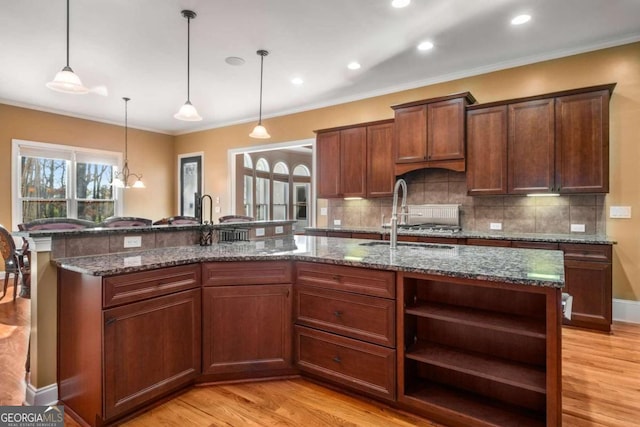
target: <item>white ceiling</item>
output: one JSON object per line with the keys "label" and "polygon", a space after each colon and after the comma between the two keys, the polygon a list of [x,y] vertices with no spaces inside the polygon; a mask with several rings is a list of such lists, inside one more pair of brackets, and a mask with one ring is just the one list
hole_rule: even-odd
{"label": "white ceiling", "polygon": [[[124,122],[123,96],[129,96],[129,125],[135,127],[174,134],[258,120],[260,58],[256,53],[257,48],[271,51],[265,59],[263,116],[268,117],[330,105],[483,72],[640,40],[640,0],[413,0],[406,9],[394,9],[387,0],[70,0],[70,65],[87,87],[106,86],[110,95],[68,95],[54,92],[44,87],[65,64],[66,0],[0,0],[0,102],[119,124]],[[200,122],[180,122],[172,116],[186,100],[187,20],[181,16],[181,9],[195,10],[197,18],[191,21],[191,100],[204,120]],[[531,13],[532,21],[517,28],[508,24],[512,17],[521,13]],[[436,48],[427,52],[418,52],[415,45],[424,40],[432,40]],[[245,58],[243,66],[231,66],[224,62],[229,55]],[[345,65],[355,59],[362,64],[361,70],[349,71]],[[298,75],[305,83],[298,87],[289,82]]]}

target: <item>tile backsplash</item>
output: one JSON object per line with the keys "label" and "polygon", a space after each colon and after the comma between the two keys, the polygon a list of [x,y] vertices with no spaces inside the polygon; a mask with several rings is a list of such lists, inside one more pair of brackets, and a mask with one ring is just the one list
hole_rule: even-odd
{"label": "tile backsplash", "polygon": [[[571,224],[585,224],[585,234],[605,234],[605,195],[577,195],[553,197],[499,196],[467,196],[466,174],[442,169],[424,169],[404,174],[408,187],[407,204],[461,204],[461,223],[464,230],[485,232],[490,230],[490,223],[502,223],[502,230],[506,232],[541,233],[570,233]],[[328,224],[333,225],[335,219],[341,220],[341,226],[362,227],[379,227],[383,221],[389,223],[392,210],[392,197],[357,200],[328,199]]]}

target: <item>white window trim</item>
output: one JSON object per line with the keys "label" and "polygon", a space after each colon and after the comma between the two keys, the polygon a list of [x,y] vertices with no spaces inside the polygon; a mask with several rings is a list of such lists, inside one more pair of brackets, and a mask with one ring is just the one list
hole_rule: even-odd
{"label": "white window trim", "polygon": [[[227,152],[228,164],[228,195],[229,193],[227,211],[237,215],[236,208],[236,165],[235,158],[236,154],[247,152],[248,153],[306,146],[312,145],[312,164],[313,170],[316,170],[316,138],[310,138],[308,139],[261,145],[229,149]],[[308,198],[315,201],[316,187],[315,174],[312,173],[311,180],[311,193]],[[310,218],[310,225],[316,223],[316,214],[314,209]]]}
{"label": "white window trim", "polygon": [[[22,217],[22,205],[19,201],[20,188],[19,187],[20,165],[18,159],[21,147],[27,147],[35,149],[64,151],[72,153],[72,161],[76,162],[75,153],[81,153],[92,154],[98,156],[107,156],[116,157],[119,169],[123,162],[123,154],[119,152],[58,144],[16,139],[12,139],[11,170],[12,229],[17,230]],[[115,202],[115,216],[122,216],[124,209],[124,204],[123,189],[116,189],[114,197]],[[70,195],[72,212],[75,212],[76,208],[75,187],[68,190],[74,193]],[[70,176],[75,176],[75,168],[71,167],[69,171]]]}

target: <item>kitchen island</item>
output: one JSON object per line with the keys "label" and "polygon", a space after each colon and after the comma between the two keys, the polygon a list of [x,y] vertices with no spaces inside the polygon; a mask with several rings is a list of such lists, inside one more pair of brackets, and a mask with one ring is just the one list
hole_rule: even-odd
{"label": "kitchen island", "polygon": [[560,361],[561,292],[564,280],[562,251],[406,243],[391,251],[385,242],[321,237],[297,237],[206,246],[188,246],[54,260],[58,272],[58,381],[60,401],[79,419],[90,425],[116,422],[142,410],[155,401],[195,383],[280,377],[298,374],[420,414],[448,425],[560,425],[561,404]]}

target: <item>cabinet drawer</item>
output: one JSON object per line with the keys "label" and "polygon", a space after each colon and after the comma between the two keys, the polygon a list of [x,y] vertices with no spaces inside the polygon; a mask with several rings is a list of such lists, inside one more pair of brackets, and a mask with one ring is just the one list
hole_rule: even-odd
{"label": "cabinet drawer", "polygon": [[346,336],[390,347],[395,347],[395,302],[392,300],[353,294],[299,285],[296,290],[295,313],[296,322],[299,324],[325,330]]}
{"label": "cabinet drawer", "polygon": [[612,249],[611,245],[574,244],[560,244],[560,248],[564,253],[564,258],[567,260],[579,260],[588,261],[611,262],[612,256]]}
{"label": "cabinet drawer", "polygon": [[394,400],[396,395],[395,386],[395,350],[299,326],[295,326],[295,343],[296,359],[298,366],[301,370],[330,381],[336,382],[348,387],[373,395],[387,399]]}
{"label": "cabinet drawer", "polygon": [[515,241],[512,241],[512,247],[517,248],[537,249],[552,250],[558,250],[558,243],[542,242]]}
{"label": "cabinet drawer", "polygon": [[511,241],[507,240],[495,239],[485,239],[469,238],[465,241],[467,245],[483,246],[506,247],[511,247]]}
{"label": "cabinet drawer", "polygon": [[196,264],[163,268],[155,270],[111,276],[103,279],[103,307],[109,307],[142,300],[153,297],[198,287],[200,286],[200,267]]}
{"label": "cabinet drawer", "polygon": [[303,285],[307,285],[380,297],[395,298],[395,273],[387,271],[379,271],[353,267],[331,265],[300,262],[296,264],[296,283]]}
{"label": "cabinet drawer", "polygon": [[214,262],[202,264],[202,286],[211,286],[246,285],[253,284],[277,284],[292,283],[292,266],[290,262],[284,261],[257,261],[253,262]]}

